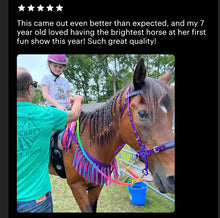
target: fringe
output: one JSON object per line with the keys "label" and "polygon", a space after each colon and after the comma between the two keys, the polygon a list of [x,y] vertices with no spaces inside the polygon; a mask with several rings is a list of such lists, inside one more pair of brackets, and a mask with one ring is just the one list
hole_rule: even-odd
{"label": "fringe", "polygon": [[[80,146],[78,146],[75,152],[72,164],[73,166],[80,175],[90,182],[95,184],[104,186],[105,185],[111,185],[111,181],[110,181],[100,174],[93,166],[85,157],[82,152]],[[117,180],[118,180],[118,166],[115,157],[111,165],[105,165],[97,161],[97,160],[94,162],[97,167],[106,175],[109,177],[111,177],[111,171],[113,171],[114,179]]]}

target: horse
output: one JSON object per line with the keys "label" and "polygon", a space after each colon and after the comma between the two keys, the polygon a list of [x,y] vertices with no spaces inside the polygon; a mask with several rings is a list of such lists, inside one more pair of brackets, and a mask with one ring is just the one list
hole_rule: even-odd
{"label": "horse", "polygon": [[[140,158],[146,164],[153,176],[154,182],[161,193],[175,193],[175,149],[173,145],[167,149],[157,150],[157,148],[162,148],[162,146],[154,147],[174,140],[174,135],[172,129],[172,122],[174,111],[172,90],[168,84],[171,77],[171,72],[169,71],[158,79],[147,77],[147,71],[142,57],[137,64],[133,76],[133,81],[117,93],[107,101],[105,105],[91,112],[81,112],[79,120],[80,127],[79,130],[82,144],[84,149],[90,157],[103,165],[110,166],[118,152],[122,149],[123,145],[126,143],[136,151],[139,152]],[[75,158],[78,146],[74,140],[71,140],[71,144],[67,151],[62,151],[66,175],[66,180],[79,207],[82,212],[96,212],[97,204],[98,199],[103,186],[87,180],[73,167],[73,157]],[[49,168],[50,174],[57,175],[50,161]],[[150,151],[148,158],[143,150]]]}

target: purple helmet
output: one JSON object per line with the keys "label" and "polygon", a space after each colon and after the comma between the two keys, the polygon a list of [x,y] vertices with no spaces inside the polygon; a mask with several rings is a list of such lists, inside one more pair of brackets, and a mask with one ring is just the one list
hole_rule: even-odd
{"label": "purple helmet", "polygon": [[48,57],[48,61],[52,61],[51,62],[63,65],[66,65],[67,61],[66,56],[63,54],[49,54]]}

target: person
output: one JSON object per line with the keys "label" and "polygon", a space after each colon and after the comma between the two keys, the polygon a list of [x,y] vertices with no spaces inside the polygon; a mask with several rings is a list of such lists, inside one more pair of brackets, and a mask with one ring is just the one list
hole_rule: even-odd
{"label": "person", "polygon": [[47,105],[55,107],[62,110],[66,110],[69,106],[69,103],[72,101],[73,97],[71,97],[70,90],[70,86],[68,82],[65,78],[61,77],[61,75],[66,67],[67,60],[65,55],[63,54],[51,54],[49,55],[48,56],[48,66],[50,70],[51,74],[47,74],[43,77],[41,82],[42,92],[43,97],[46,99],[46,103]]}
{"label": "person", "polygon": [[37,86],[37,82],[33,81],[31,74],[26,69],[21,67],[17,67],[17,212],[53,212],[53,206],[51,194],[51,186],[48,167],[49,163],[49,156],[50,138],[52,130],[63,130],[66,124],[70,122],[76,121],[79,117],[81,111],[81,107],[83,103],[83,97],[78,95],[73,98],[74,104],[70,111],[63,111],[53,107],[46,107],[33,104],[32,102],[34,95],[34,90]]}

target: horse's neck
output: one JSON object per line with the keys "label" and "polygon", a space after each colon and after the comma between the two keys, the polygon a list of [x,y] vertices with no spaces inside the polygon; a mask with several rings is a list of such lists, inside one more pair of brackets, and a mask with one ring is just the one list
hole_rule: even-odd
{"label": "horse's neck", "polygon": [[119,146],[123,143],[122,139],[121,139],[119,134],[117,131],[113,130],[113,134],[112,135],[108,141],[105,141],[105,139],[103,144],[97,143],[97,141],[90,141],[88,135],[86,132],[82,134],[81,138],[82,144],[85,150],[94,158],[98,161],[102,163],[107,165],[111,164],[115,156],[115,152]]}
{"label": "horse's neck", "polygon": [[[100,125],[99,127],[99,131],[94,134],[93,132],[91,137],[90,135],[91,133],[89,125],[88,126],[89,122],[88,120],[87,123],[83,132],[82,133],[81,138],[83,146],[90,155],[100,162],[104,164],[111,164],[111,163],[115,156],[115,151],[125,142],[121,139],[119,130],[120,128],[120,110],[118,110],[119,104],[121,105],[120,108],[122,108],[125,100],[125,92],[123,92],[120,98],[118,94],[115,104],[115,110],[113,110],[113,103],[112,105],[112,109],[108,112],[112,111],[111,120],[111,126],[107,127],[105,125],[103,132],[100,133],[101,129]],[[99,135],[103,135],[103,138],[98,141],[96,139],[98,135],[99,138]],[[91,125],[91,128],[97,128],[94,124],[93,127]],[[107,133],[108,137],[105,137]],[[110,134],[110,138],[109,136],[108,134]],[[120,100],[118,99],[121,98]]]}
{"label": "horse's neck", "polygon": [[98,161],[102,163],[107,165],[111,164],[116,154],[115,153],[115,152],[119,146],[123,144],[123,142],[120,136],[119,131],[119,122],[118,120],[113,118],[112,123],[113,128],[112,132],[112,136],[107,140],[104,139],[102,145],[99,141],[99,143],[95,140],[90,140],[89,137],[88,131],[89,131],[87,126],[81,136],[81,138],[82,144],[85,150],[94,158]]}

